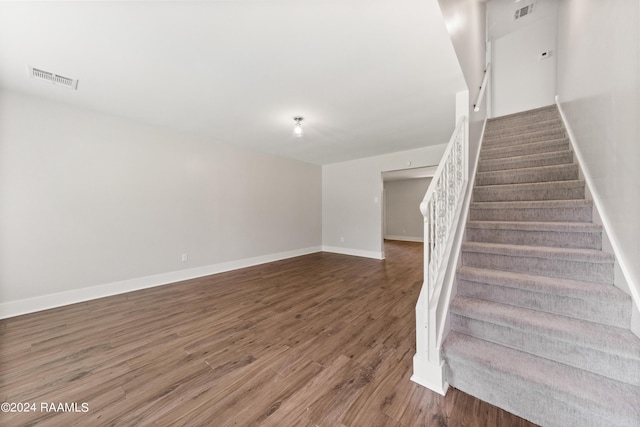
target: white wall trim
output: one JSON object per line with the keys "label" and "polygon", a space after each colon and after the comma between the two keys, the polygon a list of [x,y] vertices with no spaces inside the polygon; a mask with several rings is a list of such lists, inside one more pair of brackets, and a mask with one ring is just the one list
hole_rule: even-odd
{"label": "white wall trim", "polygon": [[606,236],[610,243],[618,265],[629,290],[635,306],[640,308],[640,290],[637,288],[638,284],[633,281],[627,265],[627,261],[614,234],[612,233],[611,222],[606,212],[603,208],[603,202],[598,192],[594,190],[593,179],[589,171],[585,167],[585,163],[584,158],[576,142],[575,134],[573,132],[557,96],[555,101],[566,129],[569,139],[585,181],[594,203],[595,208],[603,226]]}
{"label": "white wall trim", "polygon": [[323,249],[319,246],[305,248],[243,259],[154,275],[142,277],[79,289],[8,302],[0,303],[0,319],[12,317],[86,301],[139,290],[215,274],[295,257],[319,252]]}
{"label": "white wall trim", "polygon": [[355,256],[369,258],[380,260],[384,259],[384,255],[383,252],[368,251],[356,249],[330,246],[322,246],[322,251],[325,252],[335,253],[339,254]]}
{"label": "white wall trim", "polygon": [[384,237],[384,239],[389,240],[403,241],[414,242],[424,242],[424,237],[403,236],[392,235],[388,235]]}

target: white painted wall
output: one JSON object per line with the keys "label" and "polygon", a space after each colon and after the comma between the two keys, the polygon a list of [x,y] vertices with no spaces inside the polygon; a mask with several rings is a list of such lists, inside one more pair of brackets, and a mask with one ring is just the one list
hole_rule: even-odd
{"label": "white painted wall", "polygon": [[424,241],[424,219],[419,207],[424,197],[429,184],[432,178],[419,178],[417,179],[395,180],[384,182],[384,219],[385,231],[384,235],[385,239],[396,240],[416,241],[420,242]]}
{"label": "white painted wall", "polygon": [[[539,20],[545,19],[551,16],[557,16],[558,6],[558,0],[531,0],[527,1],[501,0],[491,0],[487,2],[487,34],[488,40],[493,41],[535,23]],[[515,11],[518,10],[534,2],[534,11],[523,17],[517,20],[514,17]]]}
{"label": "white painted wall", "polygon": [[476,0],[439,0],[440,8],[467,85],[469,89],[469,106],[468,110],[469,124],[469,156],[470,162],[469,167],[470,173],[474,166],[474,160],[478,154],[485,120],[487,116],[486,105],[486,97],[481,101],[479,112],[474,112],[473,107],[476,101],[484,75],[486,64],[485,52],[486,40],[486,7],[484,3]]}
{"label": "white painted wall", "polygon": [[[65,303],[180,279],[321,249],[321,170],[319,166],[215,144],[209,140],[9,92],[0,92],[0,313],[12,310],[11,302],[28,299],[21,306],[26,310],[47,306],[46,300]],[[180,261],[183,253],[189,254],[186,262]]]}
{"label": "white painted wall", "polygon": [[[492,41],[492,116],[496,117],[553,104],[556,93],[556,61],[557,13],[535,21],[527,25],[524,21],[535,16],[526,16],[517,21],[523,21],[523,25],[512,32]],[[546,59],[539,59],[542,52],[552,52]]]}
{"label": "white painted wall", "polygon": [[626,275],[637,305],[640,298],[640,228],[637,223],[640,216],[640,36],[640,7],[638,1],[620,0],[603,1],[597,0],[561,0],[559,8],[558,58],[558,92],[560,105],[575,141],[577,152],[582,160],[582,167],[612,243],[617,249],[617,259]]}
{"label": "white painted wall", "polygon": [[[407,168],[410,161],[410,167],[420,167],[437,165],[446,147],[446,142],[439,145],[350,161],[326,165],[322,166],[322,223],[323,249],[327,251],[362,256],[379,259],[383,257],[382,217],[383,189],[382,172]],[[453,127],[453,116],[451,122]]]}

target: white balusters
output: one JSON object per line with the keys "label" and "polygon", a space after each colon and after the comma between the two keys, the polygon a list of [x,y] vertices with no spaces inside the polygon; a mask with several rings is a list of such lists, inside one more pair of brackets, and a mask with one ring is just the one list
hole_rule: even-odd
{"label": "white balusters", "polygon": [[[437,332],[441,330],[440,325],[436,325],[438,301],[446,269],[457,224],[455,222],[459,215],[467,183],[467,158],[466,117],[462,117],[457,124],[430,185],[420,206],[424,219],[424,282],[416,308],[416,355],[414,359],[414,381],[426,385],[433,390],[442,393],[446,390],[442,376],[442,363],[440,359]],[[434,382],[434,377],[439,379]]]}
{"label": "white balusters", "polygon": [[436,290],[438,274],[445,259],[446,244],[451,236],[451,232],[456,228],[453,222],[456,209],[462,201],[463,194],[466,184],[466,162],[464,157],[466,151],[464,133],[464,119],[459,122],[436,172],[431,182],[421,206],[426,206],[422,213],[425,221],[425,263],[426,269],[425,281],[428,285],[430,300]]}

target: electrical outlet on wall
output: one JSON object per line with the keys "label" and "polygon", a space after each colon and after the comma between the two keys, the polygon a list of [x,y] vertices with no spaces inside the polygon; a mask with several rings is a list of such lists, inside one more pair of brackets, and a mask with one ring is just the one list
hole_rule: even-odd
{"label": "electrical outlet on wall", "polygon": [[188,255],[187,253],[183,253],[181,256],[181,260],[182,262],[186,262],[188,259]]}

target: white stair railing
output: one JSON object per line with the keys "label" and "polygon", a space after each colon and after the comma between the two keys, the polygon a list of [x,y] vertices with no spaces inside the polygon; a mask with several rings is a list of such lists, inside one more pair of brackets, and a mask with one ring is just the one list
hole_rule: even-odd
{"label": "white stair railing", "polygon": [[487,65],[484,71],[483,79],[481,84],[476,102],[473,107],[475,112],[479,112],[481,104],[488,84],[491,66],[491,63],[487,63]]}
{"label": "white stair railing", "polygon": [[466,134],[466,117],[461,117],[457,124],[434,176],[419,207],[424,217],[424,282],[416,308],[416,354],[414,358],[414,373],[412,380],[442,394],[446,392],[447,385],[444,380],[442,371],[443,363],[440,357],[440,340],[443,328],[444,316],[438,316],[440,298],[446,270],[468,181],[468,138]]}

